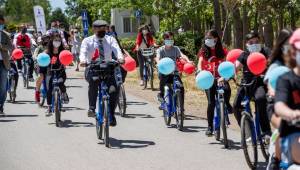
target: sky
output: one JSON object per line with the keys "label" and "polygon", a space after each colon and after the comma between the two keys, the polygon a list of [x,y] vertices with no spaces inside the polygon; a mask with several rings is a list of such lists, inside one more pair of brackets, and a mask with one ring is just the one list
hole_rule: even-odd
{"label": "sky", "polygon": [[66,5],[64,1],[65,0],[49,0],[52,8],[54,11],[54,9],[59,7],[60,8],[64,11],[66,7]]}

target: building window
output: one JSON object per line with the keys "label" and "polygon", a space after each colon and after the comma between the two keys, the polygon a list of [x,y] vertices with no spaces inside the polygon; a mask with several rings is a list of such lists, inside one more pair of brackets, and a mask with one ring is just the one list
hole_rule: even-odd
{"label": "building window", "polygon": [[124,18],[123,19],[123,27],[124,33],[130,33],[131,31],[131,19],[128,17]]}

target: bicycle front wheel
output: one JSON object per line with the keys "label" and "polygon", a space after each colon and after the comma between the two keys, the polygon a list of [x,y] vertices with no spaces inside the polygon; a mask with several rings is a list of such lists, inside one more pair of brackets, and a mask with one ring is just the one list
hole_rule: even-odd
{"label": "bicycle front wheel", "polygon": [[183,99],[181,98],[181,94],[179,93],[177,93],[176,98],[176,121],[177,129],[181,131],[183,130],[184,117],[183,106]]}
{"label": "bicycle front wheel", "polygon": [[252,134],[254,130],[253,121],[251,117],[250,117],[248,113],[244,112],[243,114],[242,112],[241,125],[241,143],[246,161],[248,165],[251,169],[256,169],[257,165],[258,156],[257,149],[257,145],[256,138],[254,134]]}
{"label": "bicycle front wheel", "polygon": [[149,76],[148,78],[149,74],[149,69],[148,64],[145,64],[144,69],[144,89],[147,89],[148,82]]}
{"label": "bicycle front wheel", "polygon": [[107,100],[103,100],[103,109],[104,113],[103,111],[104,119],[103,125],[104,133],[104,143],[106,147],[109,147],[109,117],[108,108],[109,108]]}
{"label": "bicycle front wheel", "polygon": [[16,98],[16,82],[14,78],[15,77],[10,77],[9,81],[10,85],[9,94],[10,100],[13,104],[15,102]]}
{"label": "bicycle front wheel", "polygon": [[55,91],[54,94],[54,107],[55,117],[55,121],[56,127],[59,127],[60,125],[61,116],[60,103],[60,96],[59,91]]}
{"label": "bicycle front wheel", "polygon": [[221,127],[223,135],[223,139],[224,147],[227,148],[228,148],[228,144],[226,124],[225,110],[225,106],[224,101],[221,101],[220,104],[220,114],[221,120],[220,124],[221,122]]}
{"label": "bicycle front wheel", "polygon": [[125,89],[123,85],[120,86],[120,87],[118,103],[119,110],[121,117],[124,117],[126,113],[126,98]]}

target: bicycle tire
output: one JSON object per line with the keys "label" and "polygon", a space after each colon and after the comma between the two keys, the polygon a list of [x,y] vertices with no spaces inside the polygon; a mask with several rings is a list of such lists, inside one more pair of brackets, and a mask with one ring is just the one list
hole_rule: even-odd
{"label": "bicycle tire", "polygon": [[221,128],[219,129],[222,129],[223,139],[224,147],[227,148],[228,148],[227,130],[226,124],[225,109],[225,105],[224,101],[220,101],[220,122],[221,120],[220,124]]}
{"label": "bicycle tire", "polygon": [[170,126],[171,121],[171,117],[169,113],[168,112],[168,107],[170,103],[171,102],[169,98],[169,94],[168,93],[170,92],[166,91],[168,92],[165,92],[165,97],[164,95],[165,101],[166,109],[165,107],[163,111],[164,121],[167,126]]}
{"label": "bicycle tire", "polygon": [[104,127],[103,126],[104,132],[104,143],[106,147],[109,147],[109,121],[108,108],[108,104],[107,100],[104,100],[103,103],[103,107],[104,105],[103,109],[104,121],[103,125]]}
{"label": "bicycle tire", "polygon": [[148,82],[149,76],[148,78],[149,73],[149,69],[147,64],[145,64],[144,69],[144,74],[147,74],[145,75],[144,76],[144,89],[147,89]]}
{"label": "bicycle tire", "polygon": [[184,118],[184,113],[182,108],[183,106],[183,101],[181,97],[180,92],[176,94],[176,122],[177,128],[180,132],[181,131],[183,130]]}
{"label": "bicycle tire", "polygon": [[103,132],[103,128],[102,124],[99,124],[99,120],[97,118],[95,119],[96,123],[96,131],[97,137],[99,140],[103,139],[103,135],[102,137]]}
{"label": "bicycle tire", "polygon": [[55,117],[55,121],[56,127],[59,127],[60,125],[60,116],[61,118],[60,107],[59,100],[60,100],[59,98],[60,96],[58,91],[56,90],[54,93],[54,107]]}
{"label": "bicycle tire", "polygon": [[254,139],[251,136],[251,142],[253,150],[253,156],[252,154],[253,161],[251,160],[248,149],[247,138],[247,133],[249,133],[249,129],[251,134],[251,128],[255,128],[253,127],[252,126],[253,121],[252,118],[247,115],[249,114],[244,112],[243,114],[242,112],[241,125],[241,143],[243,150],[244,155],[247,163],[248,165],[251,169],[256,169],[257,165],[258,157],[257,146],[257,142],[252,140]]}
{"label": "bicycle tire", "polygon": [[123,85],[121,85],[120,88],[119,95],[118,104],[120,115],[121,117],[125,117],[126,111],[126,97],[125,90]]}
{"label": "bicycle tire", "polygon": [[26,66],[26,74],[27,72],[26,77],[26,89],[29,89],[29,66]]}
{"label": "bicycle tire", "polygon": [[[220,127],[216,128],[215,126],[217,125],[214,124],[214,134],[216,141],[220,141],[220,135],[221,137],[220,132]],[[219,119],[217,120],[221,121],[219,120],[220,118],[220,114],[221,113],[215,110],[214,114],[218,114],[218,117]],[[220,121],[219,123],[218,121],[219,124],[219,127],[220,125]]]}
{"label": "bicycle tire", "polygon": [[154,76],[153,65],[151,61],[150,65],[149,69],[150,69],[149,73],[151,74],[149,74],[150,80],[150,85],[152,92],[154,89]]}

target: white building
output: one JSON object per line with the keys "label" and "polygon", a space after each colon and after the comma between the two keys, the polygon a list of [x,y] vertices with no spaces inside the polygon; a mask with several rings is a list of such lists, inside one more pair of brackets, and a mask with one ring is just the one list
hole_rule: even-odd
{"label": "white building", "polygon": [[[116,9],[111,9],[111,25],[115,25],[116,31],[119,37],[122,38],[130,37],[134,37],[137,35],[138,29],[138,20],[136,19],[134,15],[134,11],[129,9],[125,9],[115,8]],[[143,19],[142,24],[151,24],[155,31],[158,32],[159,30],[159,20],[158,16],[143,16],[144,20]]]}

